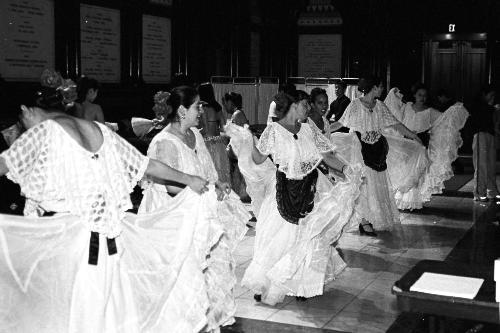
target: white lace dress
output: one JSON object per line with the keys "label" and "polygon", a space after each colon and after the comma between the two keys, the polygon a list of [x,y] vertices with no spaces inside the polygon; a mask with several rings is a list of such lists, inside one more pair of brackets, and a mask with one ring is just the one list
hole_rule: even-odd
{"label": "white lace dress", "polygon": [[[253,258],[242,279],[242,285],[251,289],[254,293],[262,295],[262,301],[271,305],[281,302],[286,295],[310,297],[322,294],[324,285],[336,277],[345,267],[345,263],[332,244],[339,239],[346,224],[352,215],[354,203],[358,195],[361,182],[359,165],[346,182],[340,182],[334,185],[319,171],[313,209],[305,218],[300,219],[297,225],[288,222],[279,214],[276,198],[276,168],[269,159],[261,165],[255,165],[250,157],[253,146],[253,137],[248,129],[229,126],[225,130],[231,137],[231,144],[235,145],[241,169],[250,189],[255,188],[251,185],[255,182],[261,186],[259,191],[250,191],[251,195],[263,195],[262,199],[252,196],[259,201],[257,217],[256,233]],[[277,123],[269,123],[258,143],[258,149],[264,154],[272,156],[274,162],[288,179],[300,179],[313,171],[322,160],[321,152],[332,152],[335,148],[314,124],[303,124],[295,140],[292,134]]]}
{"label": "white lace dress", "polygon": [[[350,133],[333,133],[331,136],[332,143],[339,148],[339,155],[343,157],[351,163],[362,163],[364,179],[361,189],[361,193],[355,207],[355,211],[349,227],[356,227],[364,219],[372,223],[376,230],[391,230],[394,224],[400,224],[399,213],[395,204],[394,192],[386,171],[378,172],[365,165],[361,153],[361,144],[355,132],[359,132],[361,136],[361,140],[368,143],[377,142],[382,134],[383,129],[399,122],[390,112],[384,104],[377,100],[375,106],[372,111],[363,105],[358,97],[350,103],[339,122],[344,126],[350,128]],[[386,164],[390,165],[390,156],[391,152],[389,148]]]}
{"label": "white lace dress", "polygon": [[[192,128],[196,141],[195,149],[191,149],[177,137],[167,131],[168,126],[154,137],[148,149],[148,156],[161,161],[185,173],[199,176],[208,179],[211,184],[209,192],[202,195],[201,209],[206,212],[206,219],[199,222],[198,228],[192,231],[198,235],[208,230],[209,234],[217,235],[220,228],[224,232],[222,238],[213,243],[211,237],[199,239],[197,237],[192,245],[196,252],[204,251],[201,258],[196,258],[200,263],[199,272],[203,271],[206,287],[205,293],[209,298],[209,308],[207,314],[208,326],[204,329],[215,330],[220,326],[233,324],[236,307],[233,293],[233,289],[236,283],[235,266],[232,255],[238,243],[245,235],[247,230],[246,223],[251,217],[237,195],[233,191],[222,201],[217,201],[214,184],[217,180],[217,172],[202,136],[196,128]],[[139,214],[160,211],[166,209],[173,215],[189,215],[193,207],[200,205],[200,199],[185,195],[190,191],[186,188],[173,197],[169,195],[166,186],[147,180],[143,182],[144,196],[139,209]],[[186,279],[185,283],[190,284],[189,277],[192,273],[189,268],[183,272]]]}
{"label": "white lace dress", "polygon": [[[456,103],[443,113],[431,108],[419,112],[415,111],[411,102],[403,103],[397,88],[392,88],[388,95],[385,102],[391,112],[408,128],[417,133],[429,132],[429,144],[426,150],[424,146],[426,164],[422,162],[422,172],[413,172],[412,166],[400,161],[405,161],[404,157],[393,161],[388,169],[390,177],[396,191],[395,197],[399,209],[421,209],[424,202],[430,201],[432,195],[441,193],[444,188],[444,182],[453,176],[452,162],[458,157],[458,150],[463,143],[460,132],[464,126],[469,114],[462,103]],[[416,155],[422,155],[417,149],[405,149],[399,150],[407,159],[416,159]],[[421,162],[425,158],[418,158]]]}
{"label": "white lace dress", "polygon": [[[28,217],[0,216],[0,328],[9,332],[197,332],[209,326],[208,312],[211,304],[205,285],[206,279],[200,268],[208,264],[201,260],[213,245],[218,244],[225,231],[214,222],[208,223],[214,216],[205,210],[206,202],[213,200],[186,189],[182,195],[191,204],[189,212],[170,210],[139,216],[125,212],[132,207],[129,194],[146,170],[149,160],[104,125],[98,124],[105,140],[96,153],[83,149],[56,121],[47,120],[28,130],[6,151],[1,154],[9,170],[7,176],[19,184],[28,202],[25,212]],[[43,211],[58,212],[54,217],[37,217]],[[91,232],[98,232],[99,241],[90,245]],[[89,253],[97,254],[97,265],[89,264]],[[117,252],[113,255],[113,243],[105,238],[115,239]],[[205,248],[192,246],[193,243],[206,244]]]}

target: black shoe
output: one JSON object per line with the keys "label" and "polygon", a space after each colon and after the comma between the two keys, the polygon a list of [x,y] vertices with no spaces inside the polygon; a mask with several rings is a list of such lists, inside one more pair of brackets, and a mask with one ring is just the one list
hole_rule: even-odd
{"label": "black shoe", "polygon": [[307,298],[306,297],[296,296],[296,301],[299,302],[303,302],[307,301]]}
{"label": "black shoe", "polygon": [[261,295],[259,294],[254,294],[253,298],[254,298],[255,301],[260,302],[261,302]]}
{"label": "black shoe", "polygon": [[373,237],[377,237],[377,235],[375,231],[374,232],[373,227],[371,223],[366,224],[369,225],[372,229],[372,231],[366,231],[361,223],[360,225],[359,223],[359,231],[361,235],[364,235]]}

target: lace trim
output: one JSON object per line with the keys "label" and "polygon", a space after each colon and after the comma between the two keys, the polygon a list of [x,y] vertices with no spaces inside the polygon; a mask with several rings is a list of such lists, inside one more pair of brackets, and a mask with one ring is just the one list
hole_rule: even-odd
{"label": "lace trim", "polygon": [[103,143],[98,152],[94,154],[85,150],[55,121],[47,120],[30,129],[14,143],[11,148],[2,154],[9,169],[8,177],[19,184],[30,203],[26,206],[25,215],[37,215],[46,206],[57,212],[69,212],[79,216],[88,224],[91,231],[96,231],[112,239],[121,232],[121,224],[125,210],[132,207],[129,194],[146,170],[149,160],[104,125],[99,125],[103,135]]}
{"label": "lace trim", "polygon": [[279,166],[279,170],[286,174],[288,179],[302,179],[313,171],[323,160],[321,153],[333,151],[334,147],[315,125],[310,125],[307,123],[302,124],[301,128],[295,136],[277,123],[271,123],[265,129],[258,143],[257,147],[264,155],[271,155],[275,164]]}
{"label": "lace trim", "polygon": [[360,136],[361,141],[362,141],[368,144],[373,144],[379,140],[382,135],[380,131],[369,131],[361,133],[361,138]]}

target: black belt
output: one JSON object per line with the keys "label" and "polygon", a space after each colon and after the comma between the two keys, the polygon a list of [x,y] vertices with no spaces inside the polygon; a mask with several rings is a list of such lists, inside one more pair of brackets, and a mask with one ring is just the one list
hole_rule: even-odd
{"label": "black belt", "polygon": [[[97,232],[91,231],[90,241],[89,248],[89,255],[88,264],[91,265],[97,265],[98,263],[99,245],[99,233]],[[116,254],[117,250],[115,238],[110,239],[106,238],[107,241],[108,253],[110,256]]]}

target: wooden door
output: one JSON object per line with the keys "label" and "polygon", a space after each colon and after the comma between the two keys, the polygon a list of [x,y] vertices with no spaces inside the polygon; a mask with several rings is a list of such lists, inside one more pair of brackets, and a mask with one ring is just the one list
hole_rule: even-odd
{"label": "wooden door", "polygon": [[460,91],[461,95],[459,99],[463,100],[467,103],[472,101],[477,94],[482,85],[484,85],[487,81],[487,69],[486,46],[486,42],[479,41],[477,42],[470,42],[466,41],[461,43],[462,68],[461,75],[461,87]]}
{"label": "wooden door", "polygon": [[433,41],[431,44],[431,56],[430,58],[431,62],[429,70],[430,74],[430,79],[427,83],[432,93],[434,93],[439,89],[443,88],[455,95],[459,92],[460,88],[459,82],[460,72],[460,50],[458,42],[446,41]]}
{"label": "wooden door", "polygon": [[431,50],[429,60],[430,65],[426,70],[429,79],[427,82],[433,94],[439,89],[443,88],[450,92],[456,99],[467,103],[472,101],[482,85],[486,82],[487,78],[486,42],[482,41],[431,41]]}

